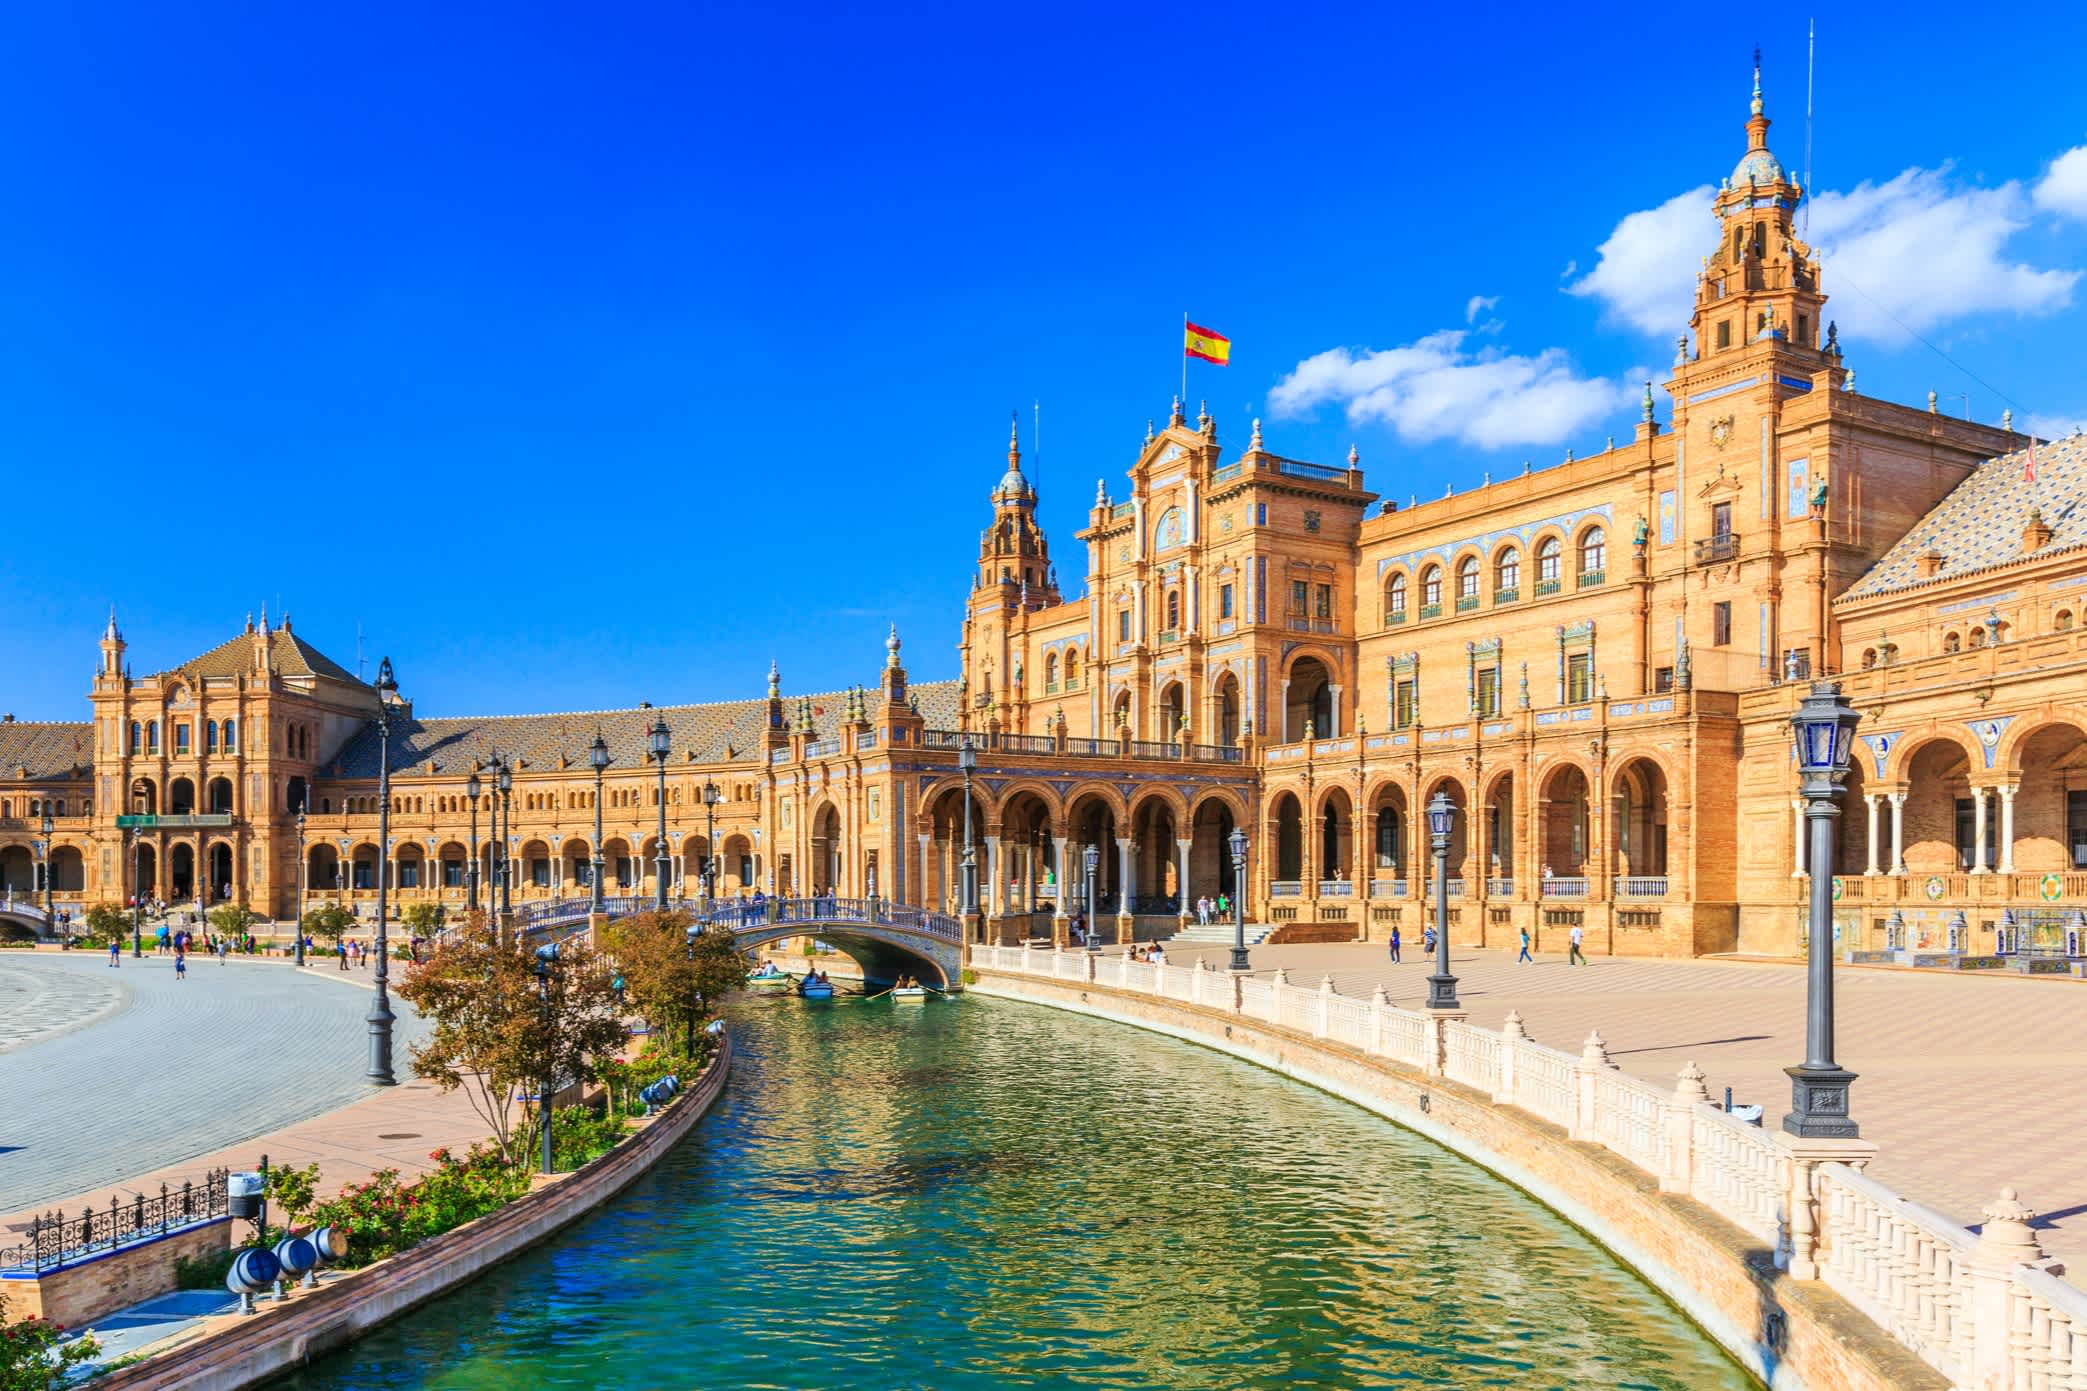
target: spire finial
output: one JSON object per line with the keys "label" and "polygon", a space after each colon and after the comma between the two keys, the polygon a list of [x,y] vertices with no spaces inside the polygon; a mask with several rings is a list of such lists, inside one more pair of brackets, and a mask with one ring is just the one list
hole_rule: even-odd
{"label": "spire finial", "polygon": [[1761,67],[1761,51],[1757,44],[1754,50],[1753,85],[1750,111],[1753,116],[1761,116],[1763,112],[1763,101],[1760,77]]}
{"label": "spire finial", "polygon": [[777,664],[772,658],[770,670],[768,674],[768,698],[777,699],[780,695],[780,684],[779,669]]}
{"label": "spire finial", "polygon": [[1688,358],[1688,347],[1689,339],[1688,334],[1685,332],[1677,336],[1677,349],[1673,365],[1677,367],[1686,365]]}
{"label": "spire finial", "polygon": [[117,623],[116,606],[112,601],[110,605],[108,622],[104,635],[104,641],[120,641],[120,634]]}
{"label": "spire finial", "polygon": [[1105,479],[1097,479],[1097,488],[1095,498],[1095,506],[1099,507],[1106,506],[1108,502]]}
{"label": "spire finial", "polygon": [[1198,422],[1199,428],[1207,432],[1213,426],[1213,420],[1209,413],[1207,399],[1199,401],[1199,409]]}
{"label": "spire finial", "polygon": [[1184,423],[1183,407],[1181,397],[1177,394],[1173,399],[1170,415],[1170,425],[1178,426]]}
{"label": "spire finial", "polygon": [[260,632],[266,636],[270,631],[268,612],[265,600],[261,605]]}
{"label": "spire finial", "polygon": [[1155,437],[1154,421],[1150,418],[1148,418],[1144,440],[1147,444],[1151,443]]}
{"label": "spire finial", "polygon": [[1649,424],[1654,422],[1655,416],[1654,401],[1651,382],[1648,380],[1645,384],[1642,400],[1642,417],[1644,422]]}
{"label": "spire finial", "polygon": [[1017,465],[1020,457],[1018,440],[1019,422],[1019,415],[1018,411],[1011,411],[1011,425],[1008,457],[1011,466]]}
{"label": "spire finial", "polygon": [[1356,445],[1352,443],[1346,459],[1350,470],[1359,467],[1359,452]]}
{"label": "spire finial", "polygon": [[885,644],[887,652],[887,667],[897,667],[900,663],[900,655],[901,643],[895,622],[890,625],[890,631]]}
{"label": "spire finial", "polygon": [[1255,417],[1252,421],[1251,435],[1249,449],[1253,451],[1260,451],[1262,447],[1261,421]]}

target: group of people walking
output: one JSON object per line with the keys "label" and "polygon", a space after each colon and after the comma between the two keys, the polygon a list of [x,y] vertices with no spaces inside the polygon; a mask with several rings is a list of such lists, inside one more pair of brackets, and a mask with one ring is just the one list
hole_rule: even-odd
{"label": "group of people walking", "polygon": [[[1584,936],[1582,927],[1576,924],[1570,928],[1567,965],[1589,965],[1583,950]],[[1531,932],[1525,927],[1520,930],[1517,963],[1533,963]],[[1402,961],[1402,934],[1398,926],[1394,923],[1388,941],[1389,958],[1394,964]],[[1424,929],[1424,951],[1432,958],[1436,944],[1435,928],[1431,924]]]}

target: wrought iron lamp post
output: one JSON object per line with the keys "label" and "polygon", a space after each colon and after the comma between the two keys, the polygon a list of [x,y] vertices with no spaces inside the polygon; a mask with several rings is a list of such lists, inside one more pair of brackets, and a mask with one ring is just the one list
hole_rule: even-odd
{"label": "wrought iron lamp post", "polygon": [[602,880],[605,861],[602,852],[603,834],[603,815],[601,803],[604,773],[611,760],[609,749],[599,728],[589,750],[589,759],[594,772],[596,787],[594,802],[594,830],[592,859],[590,866],[590,915],[600,917],[604,911],[604,894]]}
{"label": "wrought iron lamp post", "polygon": [[1098,911],[1098,889],[1097,885],[1101,856],[1100,846],[1090,843],[1083,848],[1082,858],[1085,875],[1085,894],[1087,907],[1086,948],[1090,954],[1098,954],[1100,950],[1100,939],[1096,924],[1096,915]]}
{"label": "wrought iron lamp post", "polygon": [[656,858],[656,908],[663,913],[669,908],[668,883],[670,860],[666,828],[666,790],[665,771],[671,745],[670,732],[662,716],[657,716],[649,734],[650,751],[658,766],[658,852]]}
{"label": "wrought iron lamp post", "polygon": [[47,930],[55,930],[56,925],[53,888],[53,866],[55,847],[55,824],[47,802],[41,821],[43,869],[43,882]]}
{"label": "wrought iron lamp post", "polygon": [[467,777],[466,790],[470,805],[470,825],[471,861],[467,883],[468,909],[474,912],[478,909],[481,866],[477,816],[478,810],[478,801],[482,791],[482,782],[475,770]]}
{"label": "wrought iron lamp post", "polygon": [[[697,1001],[692,991],[686,1022],[685,1043],[684,1054],[693,1059],[693,1040],[696,1022]],[[686,960],[692,964],[694,943],[702,928],[700,923],[690,923],[685,930],[686,942]]]}
{"label": "wrought iron lamp post", "polygon": [[[555,1086],[555,1061],[547,1063],[547,1071],[540,1084],[539,1108],[541,1115],[541,1171],[546,1174],[554,1172],[552,1111]],[[553,976],[558,960],[558,943],[552,942],[536,948],[533,972],[538,979],[544,1027],[548,1038],[554,1023],[551,998]],[[547,1057],[555,1057],[555,1048],[546,1048]]]}
{"label": "wrought iron lamp post", "polygon": [[1233,870],[1233,905],[1235,924],[1235,938],[1230,965],[1232,971],[1245,972],[1251,969],[1245,938],[1245,873],[1248,838],[1243,828],[1236,827],[1228,838]]}
{"label": "wrought iron lamp post", "polygon": [[377,883],[377,921],[375,935],[375,971],[372,1003],[367,1018],[369,1030],[369,1057],[367,1079],[376,1086],[395,1085],[392,1061],[392,1026],[395,1019],[388,1000],[387,886],[391,848],[389,834],[388,741],[391,703],[396,697],[397,685],[387,656],[381,662],[375,685],[380,746],[379,781],[379,861]]}
{"label": "wrought iron lamp post", "polygon": [[705,804],[707,821],[704,864],[703,869],[703,891],[706,907],[714,899],[716,871],[718,860],[715,838],[715,809],[721,799],[721,790],[715,782],[706,782],[703,789],[703,799]]}
{"label": "wrought iron lamp post", "polygon": [[296,817],[297,840],[299,860],[298,895],[295,931],[295,949],[296,965],[301,969],[305,964],[305,916],[308,899],[308,867],[309,857],[305,846],[306,824],[306,809],[300,802]]}
{"label": "wrought iron lamp post", "polygon": [[1445,793],[1438,790],[1426,807],[1431,834],[1435,876],[1436,919],[1435,972],[1428,977],[1429,991],[1426,1006],[1431,1009],[1456,1010],[1461,1008],[1456,992],[1457,979],[1450,971],[1447,865],[1456,809]]}
{"label": "wrought iron lamp post", "polygon": [[1853,731],[1861,716],[1843,697],[1838,682],[1816,681],[1792,718],[1808,834],[1809,900],[1808,908],[1807,1041],[1805,1062],[1785,1069],[1792,1080],[1792,1111],[1783,1118],[1782,1130],[1801,1138],[1858,1139],[1860,1130],[1850,1114],[1849,1090],[1856,1075],[1834,1061],[1834,1041],[1832,885],[1839,803],[1850,767]]}
{"label": "wrought iron lamp post", "polygon": [[496,757],[495,786],[498,800],[497,875],[500,920],[503,933],[511,918],[512,863],[511,846],[511,805],[514,763]]}
{"label": "wrought iron lamp post", "polygon": [[972,796],[972,776],[977,764],[977,757],[970,736],[961,734],[958,760],[963,780],[964,820],[964,845],[961,872],[962,911],[968,940],[983,941],[983,926],[977,921],[978,907],[975,850],[973,835]]}
{"label": "wrought iron lamp post", "polygon": [[138,827],[130,827],[132,869],[134,930],[133,957],[139,960],[142,956],[142,921],[144,894],[140,876],[142,832]]}

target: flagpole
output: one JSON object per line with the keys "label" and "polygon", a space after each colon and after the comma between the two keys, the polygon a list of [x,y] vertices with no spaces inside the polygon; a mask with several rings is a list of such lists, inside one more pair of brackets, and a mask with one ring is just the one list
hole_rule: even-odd
{"label": "flagpole", "polygon": [[1185,402],[1187,397],[1186,383],[1188,355],[1186,347],[1189,320],[1185,310],[1183,317],[1181,377],[1180,400]]}

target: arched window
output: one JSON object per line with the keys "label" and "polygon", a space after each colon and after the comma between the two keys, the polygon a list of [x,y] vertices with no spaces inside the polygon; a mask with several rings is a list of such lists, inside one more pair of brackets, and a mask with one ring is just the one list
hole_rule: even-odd
{"label": "arched window", "polygon": [[206,721],[205,726],[206,737],[205,742],[205,752],[216,752],[218,748],[218,740],[219,728],[216,721]]}
{"label": "arched window", "polygon": [[236,720],[225,720],[222,726],[222,737],[224,751],[228,753],[237,752]]}
{"label": "arched window", "polygon": [[1560,581],[1562,548],[1559,538],[1552,536],[1544,538],[1539,544],[1536,551],[1537,567],[1537,580],[1540,585],[1555,585]]}
{"label": "arched window", "polygon": [[1520,568],[1519,553],[1516,548],[1510,547],[1502,552],[1495,562],[1495,587],[1496,599],[1506,595],[1518,594],[1520,581]]}
{"label": "arched window", "polygon": [[1943,650],[1945,654],[1953,654],[1961,651],[1961,638],[1959,633],[1953,631],[1946,633],[1943,642]]}
{"label": "arched window", "polygon": [[1056,690],[1059,678],[1059,664],[1057,654],[1047,654],[1045,671],[1046,689],[1047,693]]}
{"label": "arched window", "polygon": [[1391,578],[1386,588],[1385,607],[1385,621],[1387,625],[1405,620],[1407,609],[1407,580],[1403,573],[1395,573]]}
{"label": "arched window", "polygon": [[1875,649],[1865,649],[1861,661],[1862,668],[1866,670],[1873,668],[1877,662],[1877,653]]}
{"label": "arched window", "polygon": [[138,755],[141,751],[142,729],[140,722],[132,721],[129,728],[129,753],[134,756]]}
{"label": "arched window", "polygon": [[1065,680],[1068,686],[1077,680],[1079,675],[1079,657],[1077,649],[1069,649],[1066,654],[1064,670]]}
{"label": "arched window", "polygon": [[1583,581],[1598,582],[1604,571],[1606,550],[1604,530],[1599,527],[1589,528],[1580,541],[1580,573]]}
{"label": "arched window", "polygon": [[148,753],[157,753],[159,749],[159,724],[156,720],[148,722],[146,727],[147,749]]}
{"label": "arched window", "polygon": [[1975,650],[1984,647],[1986,643],[1986,632],[1982,626],[1974,626],[1970,631],[1969,646]]}
{"label": "arched window", "polygon": [[1442,600],[1442,579],[1440,567],[1431,565],[1421,573],[1421,601],[1423,609],[1438,608]]}
{"label": "arched window", "polygon": [[1479,596],[1479,563],[1476,557],[1467,556],[1457,566],[1457,596],[1460,602],[1467,600],[1475,601]]}
{"label": "arched window", "polygon": [[1166,627],[1170,632],[1178,630],[1180,623],[1180,593],[1178,589],[1167,590],[1165,605],[1166,619]]}
{"label": "arched window", "polygon": [[2074,623],[2074,616],[2070,610],[2060,610],[2054,617],[2054,630],[2058,632],[2068,632],[2072,630]]}

